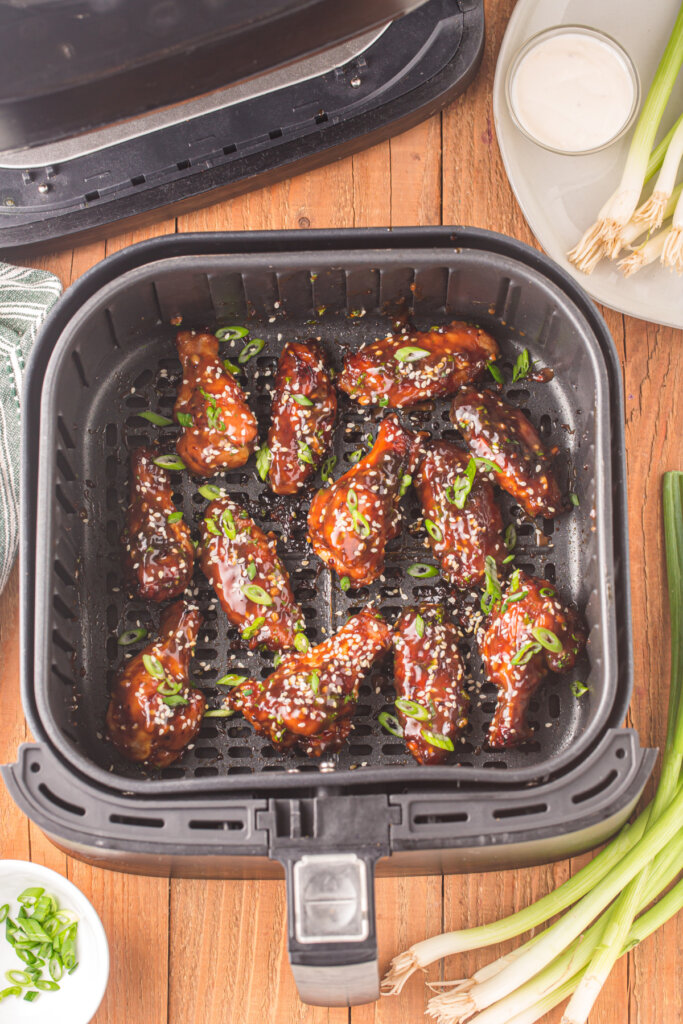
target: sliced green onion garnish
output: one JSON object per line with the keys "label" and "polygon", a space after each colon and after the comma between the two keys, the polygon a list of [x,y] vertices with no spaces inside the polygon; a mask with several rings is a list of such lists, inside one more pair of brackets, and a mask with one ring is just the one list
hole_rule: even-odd
{"label": "sliced green onion garnish", "polygon": [[353,515],[355,532],[363,539],[367,539],[371,534],[371,526],[366,516],[355,509]]}
{"label": "sliced green onion garnish", "polygon": [[247,566],[247,575],[250,580],[252,580],[255,578],[257,571],[255,562],[250,562]]}
{"label": "sliced green onion garnish", "polygon": [[504,543],[505,547],[508,551],[512,551],[515,548],[517,540],[517,535],[515,526],[511,522],[507,527],[504,534]]}
{"label": "sliced green onion garnish", "polygon": [[247,677],[243,675],[233,674],[230,673],[225,675],[217,680],[215,684],[217,686],[221,686],[234,687],[246,681]]}
{"label": "sliced green onion garnish", "polygon": [[236,536],[236,527],[233,514],[230,508],[226,507],[222,512],[219,520],[223,534],[230,540],[234,540]]}
{"label": "sliced green onion garnish", "polygon": [[569,497],[571,504],[576,507],[579,507],[580,503],[579,499],[576,493],[570,491]]}
{"label": "sliced green onion garnish", "polygon": [[176,414],[177,421],[180,425],[185,428],[191,427],[193,424],[193,418],[191,414],[182,412]]}
{"label": "sliced green onion garnish", "polygon": [[57,982],[61,980],[64,972],[64,968],[61,959],[57,956],[52,956],[49,962],[49,972],[53,980]]}
{"label": "sliced green onion garnish", "polygon": [[203,718],[228,718],[233,716],[235,712],[231,709],[210,709],[204,712]]}
{"label": "sliced green onion garnish", "polygon": [[15,996],[20,996],[22,992],[22,988],[19,986],[11,986],[4,989],[0,990],[0,1001],[1,1001],[8,997]]}
{"label": "sliced green onion garnish", "polygon": [[402,497],[406,492],[412,483],[412,476],[409,474],[403,474],[400,482],[399,489],[399,497]]}
{"label": "sliced green onion garnish", "polygon": [[421,733],[424,740],[431,745],[447,751],[454,751],[454,745],[451,739],[441,734],[432,732],[422,728]]}
{"label": "sliced green onion garnish", "polygon": [[487,367],[493,379],[499,384],[503,385],[505,381],[504,377],[499,367],[493,362],[488,362]]}
{"label": "sliced green onion garnish", "polygon": [[37,980],[35,983],[35,988],[44,991],[55,991],[59,990],[60,986],[56,982],[45,980]]}
{"label": "sliced green onion garnish", "polygon": [[577,698],[581,697],[583,695],[587,692],[589,692],[589,688],[586,684],[579,680],[572,681],[572,683],[570,688],[573,695]]}
{"label": "sliced green onion garnish", "polygon": [[157,679],[164,679],[166,674],[161,662],[155,655],[143,654],[142,657],[143,664],[148,674]]}
{"label": "sliced green onion garnish", "polygon": [[177,510],[167,516],[167,523],[172,524],[179,522],[183,518],[183,514],[181,510]]}
{"label": "sliced green onion garnish", "polygon": [[544,627],[533,627],[531,632],[535,639],[547,650],[554,653],[558,653],[563,650],[563,646],[561,642],[554,632]]}
{"label": "sliced green onion garnish", "polygon": [[322,481],[326,482],[329,478],[337,462],[337,456],[331,456],[326,459],[322,465],[320,473]]}
{"label": "sliced green onion garnish", "polygon": [[403,736],[403,730],[397,718],[393,715],[383,710],[378,716],[378,721],[384,730],[397,737],[402,738]]}
{"label": "sliced green onion garnish", "polygon": [[360,461],[364,454],[362,449],[357,449],[350,453],[349,457],[349,461],[354,464]]}
{"label": "sliced green onion garnish", "polygon": [[250,600],[260,605],[268,606],[273,604],[273,599],[263,588],[255,584],[249,584],[241,586],[242,593]]}
{"label": "sliced green onion garnish", "polygon": [[10,909],[8,903],[0,907],[0,924],[4,921],[8,914]]}
{"label": "sliced green onion garnish", "polygon": [[158,466],[167,470],[180,471],[186,468],[184,463],[177,455],[167,454],[158,457],[153,460],[153,463]]}
{"label": "sliced green onion garnish", "polygon": [[485,556],[485,590],[480,602],[481,609],[485,614],[489,614],[495,602],[499,600],[502,596],[502,592],[497,572],[497,566],[495,560],[492,556]]}
{"label": "sliced green onion garnish", "polygon": [[207,517],[204,521],[204,525],[208,533],[215,536],[221,536],[221,532],[218,528],[215,521],[212,517]]}
{"label": "sliced green onion garnish", "polygon": [[170,707],[182,706],[186,706],[190,703],[188,699],[178,694],[173,694],[171,695],[162,697],[163,703]]}
{"label": "sliced green onion garnish", "polygon": [[302,440],[298,440],[298,457],[299,461],[305,464],[309,464],[314,465],[314,461],[313,454],[308,444]]}
{"label": "sliced green onion garnish", "polygon": [[144,411],[137,414],[139,417],[144,419],[157,426],[167,426],[172,424],[173,420],[167,417],[152,411]]}
{"label": "sliced green onion garnish", "polygon": [[527,377],[532,367],[532,363],[530,359],[528,350],[525,348],[518,356],[514,364],[512,380],[514,383]]}
{"label": "sliced green onion garnish", "polygon": [[267,444],[263,444],[256,454],[256,469],[262,481],[265,481],[272,461],[272,456],[269,448]]}
{"label": "sliced green onion garnish", "polygon": [[170,676],[166,675],[159,683],[157,687],[157,692],[162,696],[173,696],[180,692],[182,688],[182,683],[173,679]]}
{"label": "sliced green onion garnish", "polygon": [[223,365],[231,374],[236,375],[241,373],[241,368],[229,359],[223,359]]}
{"label": "sliced green onion garnish", "polygon": [[340,587],[343,592],[345,592],[349,590],[351,583],[349,576],[345,576],[340,578]]}
{"label": "sliced green onion garnish", "polygon": [[509,605],[516,603],[522,600],[528,594],[528,590],[524,590],[508,595],[503,603],[502,612],[505,612]]}
{"label": "sliced green onion garnish", "polygon": [[307,683],[313,693],[318,694],[319,690],[320,682],[320,678],[317,672],[311,672],[307,679]]}
{"label": "sliced green onion garnish", "polygon": [[303,407],[312,407],[314,403],[306,396],[301,394],[294,394],[291,396],[294,402]]}
{"label": "sliced green onion garnish", "polygon": [[438,576],[439,572],[435,566],[424,563],[413,563],[406,570],[409,575],[415,578],[420,579],[428,578]]}
{"label": "sliced green onion garnish", "polygon": [[425,624],[422,615],[417,614],[415,618],[415,629],[417,634],[419,638],[424,638]]}
{"label": "sliced green onion garnish", "polygon": [[346,502],[348,509],[352,512],[357,509],[358,503],[358,499],[355,490],[351,488],[348,492]]}
{"label": "sliced green onion garnish", "polygon": [[477,467],[483,468],[489,471],[500,473],[501,469],[491,460],[484,457],[474,456]]}
{"label": "sliced green onion garnish", "polygon": [[297,651],[304,653],[308,651],[310,647],[310,642],[306,636],[304,632],[298,632],[295,638],[294,645]]}
{"label": "sliced green onion garnish", "polygon": [[540,644],[532,641],[529,641],[522,645],[522,646],[511,659],[511,665],[524,665],[528,663],[532,657],[542,649]]}
{"label": "sliced green onion garnish", "polygon": [[201,496],[210,501],[218,500],[222,495],[221,489],[214,485],[206,484],[199,487],[198,492]]}
{"label": "sliced green onion garnish", "polygon": [[249,333],[248,329],[242,326],[227,326],[219,329],[215,332],[215,336],[218,340],[223,342],[237,340],[244,337]]}
{"label": "sliced green onion garnish", "polygon": [[254,637],[265,623],[265,617],[259,616],[243,629],[241,635],[243,639],[248,640]]}
{"label": "sliced green onion garnish", "polygon": [[407,716],[420,721],[428,721],[431,717],[430,712],[424,707],[415,701],[405,698],[398,698],[395,702],[395,707]]}
{"label": "sliced green onion garnish", "polygon": [[[132,629],[126,631],[119,636],[117,643],[121,646],[128,646],[141,640],[147,636],[147,630],[141,626],[140,628]],[[0,922],[4,919],[0,909]]]}
{"label": "sliced green onion garnish", "polygon": [[389,405],[389,400],[388,396],[381,396],[378,401],[378,405],[381,407],[385,407]]}
{"label": "sliced green onion garnish", "polygon": [[407,346],[400,348],[395,352],[394,357],[398,362],[414,362],[422,359],[430,354],[428,350],[413,346]]}
{"label": "sliced green onion garnish", "polygon": [[244,365],[255,356],[264,348],[265,342],[260,339],[252,339],[244,346],[238,357],[238,363]]}
{"label": "sliced green onion garnish", "polygon": [[23,999],[25,1001],[32,1002],[36,1000],[39,996],[40,992],[33,990],[29,990],[24,994]]}
{"label": "sliced green onion garnish", "polygon": [[425,518],[424,523],[426,529],[429,535],[437,542],[441,542],[443,539],[443,534],[439,526],[436,524],[429,518]]}
{"label": "sliced green onion garnish", "polygon": [[26,972],[18,970],[10,970],[5,973],[5,978],[15,985],[26,986],[32,984],[32,980],[31,975]]}
{"label": "sliced green onion garnish", "polygon": [[542,597],[555,597],[555,592],[552,588],[548,587],[542,587],[539,592]]}

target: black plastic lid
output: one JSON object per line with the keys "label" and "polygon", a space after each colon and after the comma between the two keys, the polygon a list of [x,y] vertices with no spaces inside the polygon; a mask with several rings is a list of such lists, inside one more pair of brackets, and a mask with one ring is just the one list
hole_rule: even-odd
{"label": "black plastic lid", "polygon": [[0,6],[0,150],[11,150],[51,142],[196,96],[326,48],[393,19],[420,5],[421,0],[243,0],[53,0],[49,3]]}

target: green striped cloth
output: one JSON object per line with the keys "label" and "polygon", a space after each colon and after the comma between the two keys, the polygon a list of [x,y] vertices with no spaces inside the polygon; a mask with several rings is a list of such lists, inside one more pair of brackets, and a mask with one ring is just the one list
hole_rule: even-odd
{"label": "green striped cloth", "polygon": [[22,394],[22,378],[27,358],[41,324],[61,293],[61,282],[54,276],[44,271],[20,268],[0,262],[0,593],[6,584],[17,551],[19,520],[20,414]]}

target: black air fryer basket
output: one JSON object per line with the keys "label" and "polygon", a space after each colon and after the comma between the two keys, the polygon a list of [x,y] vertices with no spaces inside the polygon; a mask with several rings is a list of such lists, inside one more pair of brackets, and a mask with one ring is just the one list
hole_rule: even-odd
{"label": "black air fryer basket", "polygon": [[[632,687],[622,400],[618,363],[609,331],[584,293],[545,256],[509,238],[475,229],[419,229],[168,236],[126,249],[95,267],[63,296],[38,340],[26,380],[23,477],[22,602],[24,707],[37,743],[21,747],[18,763],[2,770],[16,801],[62,848],[96,864],[145,873],[229,877],[287,876],[290,957],[302,998],[324,1006],[367,1001],[378,995],[372,873],[431,872],[508,867],[566,856],[601,842],[628,817],[651,769],[655,752],[641,750],[635,732],[620,729]],[[176,430],[153,427],[137,414],[146,409],[171,410],[179,371],[171,321],[179,315],[190,328],[245,323],[267,344],[246,368],[250,401],[266,434],[274,370],[284,340],[319,335],[338,366],[345,346],[357,347],[406,314],[419,329],[457,317],[480,323],[501,342],[506,379],[520,350],[556,372],[551,383],[507,385],[506,394],[530,414],[547,443],[560,446],[560,482],[580,499],[574,512],[537,527],[508,499],[503,513],[517,528],[516,564],[548,579],[583,610],[590,630],[587,658],[570,676],[547,681],[531,706],[535,737],[515,751],[491,751],[484,740],[496,690],[483,680],[471,636],[463,633],[462,650],[474,680],[470,724],[449,766],[420,768],[376,719],[394,701],[390,665],[380,664],[363,683],[350,742],[338,756],[319,764],[301,755],[277,753],[241,719],[207,720],[191,750],[167,770],[147,773],[118,759],[102,734],[109,687],[122,658],[116,635],[139,623],[155,634],[160,610],[126,597],[118,542],[125,509],[128,448],[155,440],[171,449]],[[252,463],[225,476],[229,492],[279,537],[312,642],[318,642],[367,602],[375,599],[390,619],[407,603],[447,596],[442,584],[411,579],[404,566],[425,556],[421,539],[407,532],[390,546],[384,579],[363,591],[344,594],[306,545],[306,501],[273,498]],[[205,618],[191,674],[212,702],[220,697],[214,681],[228,670],[266,677],[273,660],[243,649],[198,571],[195,581]],[[335,443],[339,472],[376,426],[375,416],[343,399]],[[406,424],[443,437],[458,437],[448,418],[448,401],[401,413]],[[176,498],[189,523],[198,523],[206,504],[186,475],[178,475]],[[590,689],[578,699],[569,685],[578,676]]]}

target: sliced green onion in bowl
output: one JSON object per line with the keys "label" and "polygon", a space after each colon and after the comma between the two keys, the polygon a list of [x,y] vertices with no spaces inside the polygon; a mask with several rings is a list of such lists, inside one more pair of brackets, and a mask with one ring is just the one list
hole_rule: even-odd
{"label": "sliced green onion in bowl", "polygon": [[531,633],[541,646],[552,653],[560,653],[563,649],[562,643],[554,632],[544,627],[533,627]]}
{"label": "sliced green onion in bowl", "polygon": [[427,708],[410,699],[400,697],[395,702],[395,707],[407,716],[419,721],[427,721],[431,719],[431,715]]}
{"label": "sliced green onion in bowl", "polygon": [[247,676],[229,673],[218,679],[215,683],[216,686],[222,686],[233,687],[245,682],[248,677]]}
{"label": "sliced green onion in bowl", "polygon": [[32,1002],[39,997],[40,992],[33,990],[29,990],[24,994],[23,999],[25,1001]]}
{"label": "sliced green onion in bowl", "polygon": [[399,362],[415,362],[424,358],[430,354],[428,350],[414,346],[405,346],[395,351],[394,358]]}
{"label": "sliced green onion in bowl", "polygon": [[222,495],[221,489],[214,485],[210,484],[205,484],[198,488],[198,493],[207,500],[212,501],[219,499]]}
{"label": "sliced green onion in bowl", "polygon": [[1,1001],[8,997],[15,996],[20,996],[22,992],[22,988],[17,985],[13,986],[10,986],[0,990],[0,1001]]}
{"label": "sliced green onion in bowl", "polygon": [[180,471],[186,469],[184,462],[177,455],[167,454],[156,457],[153,461],[154,464],[165,469],[175,471]]}
{"label": "sliced green onion in bowl", "polygon": [[412,577],[419,579],[435,577],[439,575],[439,571],[435,566],[424,563],[413,563],[407,568],[406,572]]}
{"label": "sliced green onion in bowl", "polygon": [[215,333],[215,337],[221,342],[237,340],[247,336],[249,331],[246,327],[240,326],[228,326],[218,329]]}
{"label": "sliced green onion in bowl", "polygon": [[10,981],[13,985],[26,986],[32,984],[32,980],[31,975],[24,971],[16,970],[10,970],[5,973],[6,979]]}
{"label": "sliced green onion in bowl", "polygon": [[431,745],[450,752],[454,751],[454,745],[451,739],[439,733],[432,732],[423,728],[421,731],[421,735],[424,740]]}
{"label": "sliced green onion in bowl", "polygon": [[54,954],[49,961],[49,973],[53,980],[57,982],[61,980],[64,972],[64,967],[61,958]]}
{"label": "sliced green onion in bowl", "polygon": [[[117,641],[118,645],[123,646],[128,646],[141,640],[147,637],[147,630],[142,627],[127,630],[120,635]],[[1,909],[0,912],[0,922],[5,919],[1,915]]]}
{"label": "sliced green onion in bowl", "polygon": [[404,734],[400,723],[396,717],[388,712],[384,711],[378,715],[378,722],[387,732],[397,737],[402,738]]}
{"label": "sliced green onion in bowl", "polygon": [[273,599],[263,588],[255,584],[241,585],[241,592],[250,600],[259,605],[269,606],[273,604]]}
{"label": "sliced green onion in bowl", "polygon": [[60,986],[56,982],[52,981],[44,980],[40,979],[35,982],[35,988],[44,991],[55,991],[59,990]]}
{"label": "sliced green onion in bowl", "polygon": [[261,339],[252,339],[242,349],[238,356],[238,362],[241,366],[247,363],[263,349],[265,345],[265,341]]}
{"label": "sliced green onion in bowl", "polygon": [[2,923],[9,914],[9,906],[10,905],[6,904],[0,907],[0,923]]}
{"label": "sliced green onion in bowl", "polygon": [[144,411],[137,414],[139,417],[144,419],[157,426],[167,426],[173,424],[173,420],[156,412],[150,411]]}

